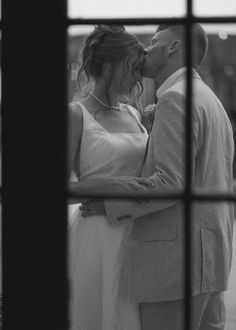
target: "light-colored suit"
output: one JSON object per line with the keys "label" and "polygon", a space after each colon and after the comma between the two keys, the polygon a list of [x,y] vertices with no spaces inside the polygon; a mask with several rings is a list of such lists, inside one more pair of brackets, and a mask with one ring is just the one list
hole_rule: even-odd
{"label": "light-colored suit", "polygon": [[[114,224],[129,218],[134,220],[133,230],[135,243],[131,253],[131,260],[130,295],[132,300],[139,302],[162,302],[183,299],[184,295],[184,267],[185,263],[184,242],[185,238],[184,229],[184,205],[181,200],[171,201],[151,200],[147,203],[141,204],[134,200],[114,200],[106,199],[105,204],[108,217]],[[193,93],[192,178],[192,186],[195,193],[233,193],[232,165],[234,149],[232,128],[227,115],[222,105],[216,96],[206,84],[202,81],[197,72],[193,70]],[[185,68],[181,68],[168,78],[156,93],[159,100],[149,143],[148,151],[142,173],[143,177],[153,177],[156,183],[155,191],[160,194],[180,192],[184,190],[185,180],[185,162],[184,157],[185,149],[185,105],[186,97],[185,93],[186,75]],[[192,218],[192,289],[193,295],[209,292],[226,290],[228,281],[232,253],[233,203],[221,202],[194,202]]]}

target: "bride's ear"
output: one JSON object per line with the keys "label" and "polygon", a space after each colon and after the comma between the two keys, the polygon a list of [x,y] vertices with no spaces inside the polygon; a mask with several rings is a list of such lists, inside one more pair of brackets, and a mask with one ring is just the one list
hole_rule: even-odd
{"label": "bride's ear", "polygon": [[182,44],[181,40],[175,40],[171,42],[168,47],[168,55],[172,56],[173,55],[180,50]]}

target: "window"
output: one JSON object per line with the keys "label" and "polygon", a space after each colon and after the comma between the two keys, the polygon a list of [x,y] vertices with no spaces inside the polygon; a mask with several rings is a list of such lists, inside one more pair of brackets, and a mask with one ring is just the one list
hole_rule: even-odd
{"label": "window", "polygon": [[[1,29],[3,30],[2,45],[2,74],[3,80],[2,115],[3,167],[2,173],[3,233],[3,272],[4,328],[9,329],[68,329],[67,307],[69,292],[66,266],[67,226],[66,137],[67,105],[67,77],[66,54],[67,28],[77,25],[87,26],[99,22],[120,23],[130,26],[158,25],[160,23],[180,23],[185,25],[187,42],[186,60],[188,65],[187,103],[186,107],[191,108],[192,101],[191,64],[191,25],[196,22],[205,24],[236,24],[236,12],[234,1],[224,2],[224,12],[217,9],[216,0],[210,2],[213,15],[205,15],[205,1],[178,1],[176,8],[175,18],[169,17],[169,13],[158,16],[163,4],[171,1],[160,1],[160,6],[155,2],[155,12],[136,11],[131,18],[124,12],[117,11],[116,17],[111,17],[107,14],[101,17],[99,11],[87,11],[88,1],[78,4],[78,11],[73,7],[76,2],[70,3],[68,19],[66,1],[52,0],[43,0],[36,2],[7,0],[3,5]],[[229,195],[205,196],[193,195],[189,186],[191,171],[191,112],[189,112],[186,121],[187,132],[186,137],[186,189],[183,196],[185,203],[185,218],[190,220],[192,200],[235,201],[235,196]],[[190,286],[190,249],[186,249],[186,293],[189,298]],[[230,77],[233,69],[228,62],[223,69],[225,77]],[[186,303],[186,324],[187,328],[191,318],[190,305]],[[186,220],[186,232],[190,234],[190,222]],[[187,235],[186,245],[190,247],[190,235]],[[226,36],[225,32],[220,35],[222,41]],[[72,72],[76,64],[72,64]]]}

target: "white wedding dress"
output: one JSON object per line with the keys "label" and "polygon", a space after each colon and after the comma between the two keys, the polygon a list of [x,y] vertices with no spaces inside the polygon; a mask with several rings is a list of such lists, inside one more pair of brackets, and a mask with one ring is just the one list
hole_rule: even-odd
{"label": "white wedding dress", "polygon": [[[128,298],[122,298],[119,287],[121,283],[120,278],[122,265],[124,261],[124,257],[128,252],[129,235],[132,227],[132,222],[124,221],[118,225],[111,225],[105,216],[93,216],[85,218],[81,217],[79,209],[77,209],[70,220],[69,237],[69,264],[70,296],[69,313],[71,330],[140,330],[139,314],[137,305],[129,302]],[[101,126],[81,104],[83,116],[83,129],[80,153],[76,160],[74,169],[81,181],[92,179],[126,175],[139,176],[143,161],[148,134],[140,124],[133,108],[126,105],[122,105],[121,111],[129,111],[138,123],[140,127],[140,133],[110,133]]]}

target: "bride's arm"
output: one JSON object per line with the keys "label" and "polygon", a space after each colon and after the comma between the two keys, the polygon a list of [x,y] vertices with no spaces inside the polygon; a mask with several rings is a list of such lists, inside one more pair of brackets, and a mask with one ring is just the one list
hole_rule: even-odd
{"label": "bride's arm", "polygon": [[77,104],[70,103],[68,107],[68,155],[67,153],[68,158],[67,161],[68,161],[67,165],[68,171],[68,179],[69,181],[72,171],[73,165],[76,155],[79,151],[81,141],[83,126],[83,117],[81,107]]}
{"label": "bride's arm", "polygon": [[[79,151],[81,141],[83,126],[83,117],[81,107],[77,104],[70,103],[68,107],[68,147],[67,162],[68,174],[67,172],[68,178],[68,188],[70,191],[70,186],[71,182],[69,181],[72,173],[73,165],[76,155]],[[68,200],[68,204],[74,204],[81,203],[85,201],[83,198],[75,198],[70,197]]]}

